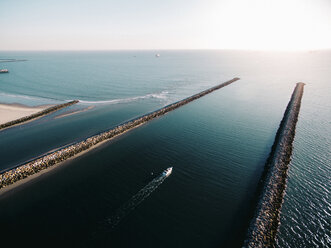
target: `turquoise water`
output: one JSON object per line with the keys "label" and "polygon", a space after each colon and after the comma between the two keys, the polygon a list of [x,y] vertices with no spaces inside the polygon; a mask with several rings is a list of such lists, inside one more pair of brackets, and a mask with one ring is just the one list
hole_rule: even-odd
{"label": "turquoise water", "polygon": [[[57,118],[64,110],[33,122],[0,132],[0,170],[11,167],[56,148],[87,137],[141,114],[148,112],[217,84],[238,76],[241,80],[164,116],[62,166],[0,197],[0,212],[1,232],[10,238],[15,233],[19,232],[31,243],[30,237],[36,232],[40,235],[40,242],[57,245],[63,243],[82,246],[111,245],[118,247],[142,246],[147,247],[240,247],[249,223],[256,187],[279,124],[296,82],[303,81],[306,85],[295,138],[293,159],[290,166],[288,183],[277,242],[278,247],[295,247],[324,246],[330,243],[330,225],[331,205],[328,197],[331,189],[329,172],[331,143],[329,134],[331,113],[329,70],[331,63],[331,51],[311,53],[275,53],[220,51],[163,51],[158,59],[152,51],[116,52],[30,52],[0,53],[0,58],[28,59],[23,62],[0,63],[0,67],[9,69],[10,73],[0,75],[0,102],[36,105],[62,102],[73,99],[82,100],[73,110],[94,107],[78,114]],[[173,174],[166,180],[145,200],[120,222],[114,230],[106,230],[102,223],[157,175],[170,166],[174,167]]]}

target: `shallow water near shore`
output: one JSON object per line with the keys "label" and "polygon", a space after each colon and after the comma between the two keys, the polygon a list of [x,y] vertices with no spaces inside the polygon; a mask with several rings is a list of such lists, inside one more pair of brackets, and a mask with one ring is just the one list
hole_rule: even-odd
{"label": "shallow water near shore", "polygon": [[[311,53],[278,53],[215,51],[163,51],[158,59],[152,51],[126,52],[62,52],[0,53],[1,58],[28,59],[22,62],[0,63],[11,72],[0,76],[0,102],[34,105],[59,103],[77,98],[82,102],[71,108],[80,110],[90,106],[96,106],[86,111],[56,119],[66,109],[30,123],[0,132],[0,170],[11,167],[56,148],[88,137],[136,116],[146,113],[237,76],[241,78],[238,82],[219,90],[132,131],[42,176],[0,196],[0,211],[1,233],[9,239],[20,233],[31,245],[36,241],[31,238],[37,233],[39,243],[64,244],[86,247],[109,245],[116,247],[240,247],[245,236],[257,184],[280,122],[296,82],[302,81],[306,83],[294,145],[294,153],[289,172],[289,177],[277,243],[278,247],[303,247],[316,244],[321,246],[330,242],[328,227],[331,211],[328,195],[331,187],[327,172],[330,161],[330,101],[328,96],[331,91],[329,82],[331,61],[331,51]],[[157,175],[170,166],[174,167],[172,175],[118,224],[114,230],[102,230],[102,223]]]}

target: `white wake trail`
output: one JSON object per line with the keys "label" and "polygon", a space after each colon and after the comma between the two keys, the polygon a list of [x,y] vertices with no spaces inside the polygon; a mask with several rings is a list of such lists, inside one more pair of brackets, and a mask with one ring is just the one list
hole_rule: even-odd
{"label": "white wake trail", "polygon": [[110,218],[106,220],[105,225],[111,228],[112,229],[118,225],[121,221],[124,218],[132,211],[142,202],[154,191],[158,188],[171,173],[172,172],[168,173],[167,174],[165,170],[164,172],[150,182],[136,194],[127,202],[115,212],[115,214]]}

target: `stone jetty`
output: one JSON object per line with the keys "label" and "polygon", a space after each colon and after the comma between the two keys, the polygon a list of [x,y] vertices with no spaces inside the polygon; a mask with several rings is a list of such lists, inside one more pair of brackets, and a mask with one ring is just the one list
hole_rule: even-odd
{"label": "stone jetty", "polygon": [[228,85],[240,79],[238,78],[234,78],[228,81],[184,99],[166,106],[158,110],[128,121],[119,125],[114,128],[88,138],[80,142],[76,143],[55,151],[17,167],[3,172],[0,176],[0,189],[4,187],[36,173],[47,168],[76,155],[100,143],[111,139],[122,134],[147,122],[161,116],[186,104],[204,96],[212,92]]}
{"label": "stone jetty", "polygon": [[271,152],[265,166],[265,170],[262,177],[263,186],[255,214],[248,232],[247,238],[244,242],[243,247],[274,247],[275,238],[277,233],[280,221],[280,213],[286,186],[286,182],[288,167],[291,159],[292,149],[292,144],[294,139],[296,126],[300,109],[301,101],[303,95],[304,83],[297,83],[278,130],[275,139]]}
{"label": "stone jetty", "polygon": [[9,59],[0,59],[0,63],[15,62],[20,62],[27,61],[27,59],[13,59],[7,58]]}
{"label": "stone jetty", "polygon": [[25,122],[30,121],[34,119],[38,118],[56,111],[66,107],[70,106],[79,102],[78,100],[74,100],[66,103],[56,105],[43,110],[31,115],[20,118],[3,124],[0,124],[0,130],[3,129],[8,128],[15,125],[21,124]]}

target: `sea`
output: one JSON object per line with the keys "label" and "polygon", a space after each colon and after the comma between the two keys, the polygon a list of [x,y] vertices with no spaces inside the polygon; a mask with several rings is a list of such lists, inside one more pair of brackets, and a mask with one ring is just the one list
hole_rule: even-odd
{"label": "sea", "polygon": [[[237,51],[227,50],[183,50],[133,51],[27,51],[0,52],[0,69],[8,69],[9,73],[0,74],[0,103],[20,104],[34,106],[63,103],[77,98],[80,103],[28,123],[0,131],[0,171],[5,171],[49,152],[106,130],[131,119],[147,113],[236,77],[240,80],[171,112],[106,143],[45,173],[0,195],[0,223],[1,243],[11,242],[11,246],[86,247],[241,247],[255,210],[259,181],[284,112],[297,82],[306,83],[293,146],[292,160],[289,166],[288,179],[275,247],[331,247],[331,241],[331,63],[331,50],[292,52]],[[173,166],[172,174],[168,176],[161,172]]]}

